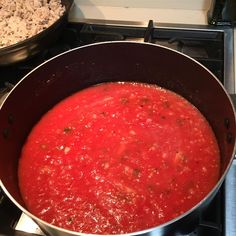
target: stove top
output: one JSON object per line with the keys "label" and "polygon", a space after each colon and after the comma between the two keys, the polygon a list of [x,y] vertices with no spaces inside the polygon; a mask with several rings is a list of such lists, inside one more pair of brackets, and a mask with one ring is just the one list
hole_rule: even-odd
{"label": "stove top", "polygon": [[[151,20],[147,27],[124,25],[110,25],[86,23],[69,23],[61,36],[51,47],[47,48],[35,57],[23,62],[10,66],[0,67],[0,97],[9,92],[20,79],[38,65],[52,57],[61,53],[79,46],[105,41],[127,40],[153,43],[165,46],[184,53],[193,58],[208,68],[220,81],[225,87],[229,94],[235,94],[235,84],[233,60],[233,29],[229,27],[219,27],[182,25],[154,24]],[[187,235],[194,236],[214,235],[225,236],[236,235],[236,222],[234,212],[236,212],[236,194],[234,190],[236,189],[236,161],[234,161],[231,169],[223,185],[210,205],[203,211],[199,215],[199,224],[194,231]],[[28,235],[23,232],[27,232],[31,235],[42,235],[41,230],[33,223],[7,198],[1,189],[0,194],[0,235]]]}
{"label": "stove top", "polygon": [[147,27],[140,26],[118,25],[88,24],[90,23],[69,23],[60,37],[51,47],[47,48],[36,56],[30,59],[11,66],[0,67],[1,76],[0,83],[0,88],[4,87],[4,83],[15,83],[32,69],[50,58],[73,48],[93,43],[105,41],[115,41],[119,40],[136,41],[147,41],[174,49],[188,55],[201,63],[214,73],[225,86],[229,93],[235,93],[235,86],[232,55],[233,53],[233,28],[229,27],[222,27],[218,28],[210,26],[182,25],[162,24],[149,23]]}

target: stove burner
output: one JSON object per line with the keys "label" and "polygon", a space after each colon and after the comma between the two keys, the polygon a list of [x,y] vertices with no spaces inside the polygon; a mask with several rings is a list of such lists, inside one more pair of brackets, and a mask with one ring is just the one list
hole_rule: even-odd
{"label": "stove burner", "polygon": [[2,234],[11,235],[10,233],[14,232],[14,229],[19,218],[21,214],[21,211],[6,197],[1,189],[0,187],[0,189],[0,230],[0,235]]}

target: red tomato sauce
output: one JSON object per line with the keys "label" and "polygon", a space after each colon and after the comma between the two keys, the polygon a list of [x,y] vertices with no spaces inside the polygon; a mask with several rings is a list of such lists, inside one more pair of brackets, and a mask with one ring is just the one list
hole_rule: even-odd
{"label": "red tomato sauce", "polygon": [[19,166],[19,184],[22,195],[28,209],[35,215],[49,223],[69,230],[87,233],[102,234],[120,234],[138,231],[162,224],[180,215],[190,209],[206,196],[218,180],[220,172],[220,163],[219,150],[215,136],[207,121],[197,109],[182,97],[172,92],[156,86],[137,83],[106,83],[91,87],[78,92],[59,103],[45,115],[32,130],[23,148]]}

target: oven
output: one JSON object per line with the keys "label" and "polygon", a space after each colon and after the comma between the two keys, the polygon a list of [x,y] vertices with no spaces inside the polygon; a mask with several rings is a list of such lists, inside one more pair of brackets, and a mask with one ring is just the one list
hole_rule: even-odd
{"label": "oven", "polygon": [[[234,45],[234,30],[233,26],[234,20],[228,20],[228,15],[224,12],[230,7],[226,6],[218,5],[220,1],[213,1],[208,18],[209,24],[205,25],[172,23],[162,23],[151,19],[146,22],[141,22],[113,21],[88,20],[80,21],[71,20],[64,29],[60,37],[52,44],[30,59],[15,64],[0,67],[0,96],[2,101],[7,94],[21,78],[37,66],[50,58],[73,48],[98,42],[109,41],[137,41],[148,42],[165,46],[181,52],[193,58],[209,69],[220,81],[224,86],[236,105],[235,92],[236,86],[235,82]],[[234,159],[230,170],[221,188],[209,206],[199,213],[199,223],[193,231],[188,234],[190,236],[202,236],[206,235],[225,236],[236,235],[236,159]],[[0,188],[0,235],[44,235],[38,226],[29,218],[25,215],[6,197]]]}

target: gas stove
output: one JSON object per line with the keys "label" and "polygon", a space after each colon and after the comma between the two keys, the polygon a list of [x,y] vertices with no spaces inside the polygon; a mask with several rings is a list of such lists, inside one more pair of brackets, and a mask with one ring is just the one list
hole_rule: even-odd
{"label": "gas stove", "polygon": [[[231,26],[224,26],[220,27],[210,26],[163,24],[157,23],[150,20],[146,25],[121,23],[119,24],[102,24],[98,22],[88,23],[69,23],[60,37],[55,43],[34,57],[26,61],[13,65],[2,67],[0,69],[0,97],[5,96],[20,79],[34,68],[50,58],[73,48],[97,42],[122,40],[131,41],[148,42],[168,47],[181,52],[195,59],[209,69],[219,79],[233,99],[236,89],[234,73],[233,54],[233,30]],[[210,205],[199,214],[199,224],[194,231],[189,233],[188,236],[199,235],[197,236],[212,235],[227,236],[236,235],[236,216],[234,215],[236,211],[236,160],[234,160],[231,168],[223,185]],[[14,206],[1,189],[0,196],[0,235],[43,235],[43,233],[35,223]]]}

